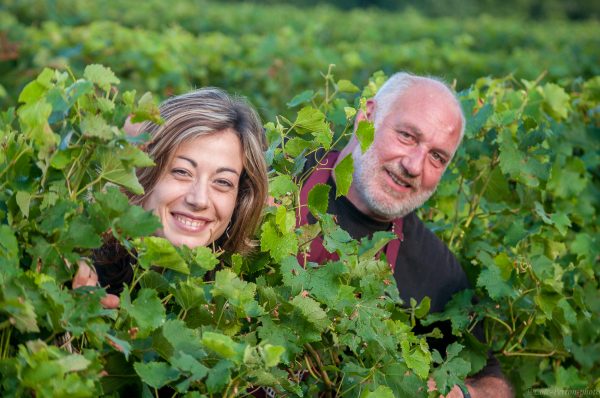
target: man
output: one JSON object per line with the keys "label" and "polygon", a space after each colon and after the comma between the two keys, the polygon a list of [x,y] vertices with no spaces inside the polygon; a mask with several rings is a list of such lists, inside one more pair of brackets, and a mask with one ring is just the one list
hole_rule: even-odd
{"label": "man", "polygon": [[[309,177],[301,195],[301,200],[305,202],[307,193],[317,182],[335,186],[334,174],[322,170],[334,167],[348,155],[352,156],[354,163],[354,176],[347,197],[335,198],[334,189],[330,190],[328,212],[337,216],[338,224],[356,240],[380,230],[393,230],[399,238],[387,244],[386,257],[392,266],[400,295],[406,302],[412,297],[419,300],[426,296],[431,297],[431,312],[441,312],[453,294],[469,287],[466,276],[459,263],[449,250],[418,218],[413,211],[424,203],[434,192],[443,174],[456,151],[464,133],[465,119],[458,100],[445,84],[435,79],[416,76],[406,73],[399,73],[394,75],[383,85],[374,98],[367,101],[365,111],[358,112],[355,123],[354,134],[361,120],[374,123],[375,132],[373,144],[363,153],[355,134],[339,154],[331,153],[326,157],[326,164]],[[512,397],[511,388],[502,375],[497,360],[491,358],[485,368],[475,377],[466,380],[467,392],[456,386],[446,397]],[[317,239],[311,246],[310,261],[320,262],[330,258]],[[315,222],[311,215],[304,212],[299,223]],[[436,348],[443,352],[446,346]]]}

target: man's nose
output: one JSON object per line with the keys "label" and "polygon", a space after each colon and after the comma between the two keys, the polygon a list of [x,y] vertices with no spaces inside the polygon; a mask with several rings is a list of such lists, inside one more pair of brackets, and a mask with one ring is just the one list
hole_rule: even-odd
{"label": "man's nose", "polygon": [[187,204],[195,210],[199,210],[208,207],[209,201],[209,187],[208,181],[199,180],[190,185],[185,197],[186,204]]}
{"label": "man's nose", "polygon": [[426,156],[426,152],[420,148],[413,148],[410,152],[404,155],[401,159],[400,163],[410,178],[411,177],[417,177],[422,173]]}

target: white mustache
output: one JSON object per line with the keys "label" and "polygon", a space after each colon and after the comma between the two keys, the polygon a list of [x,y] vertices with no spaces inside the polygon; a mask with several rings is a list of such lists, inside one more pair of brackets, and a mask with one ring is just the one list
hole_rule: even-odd
{"label": "white mustache", "polygon": [[421,189],[421,180],[419,176],[415,176],[409,173],[401,164],[396,163],[392,165],[386,165],[389,171],[397,176],[399,176],[406,182],[410,184],[413,188],[417,189]]}

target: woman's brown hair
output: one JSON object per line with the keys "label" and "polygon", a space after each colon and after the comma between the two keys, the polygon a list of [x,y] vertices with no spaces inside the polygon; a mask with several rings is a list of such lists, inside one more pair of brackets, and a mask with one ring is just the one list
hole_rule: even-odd
{"label": "woman's brown hair", "polygon": [[156,184],[165,172],[172,156],[180,145],[202,135],[215,133],[229,129],[236,133],[241,142],[243,153],[243,167],[235,209],[226,234],[216,240],[216,244],[224,250],[245,253],[253,247],[251,239],[261,219],[262,211],[268,192],[267,170],[263,151],[267,148],[263,128],[257,113],[243,98],[229,95],[218,88],[204,88],[168,99],[160,105],[160,112],[164,122],[161,126],[147,121],[139,130],[150,133],[151,139],[144,148],[156,165],[152,167],[140,168],[137,172],[138,179],[146,192],[142,195],[131,195],[131,203],[142,205],[152,192]]}

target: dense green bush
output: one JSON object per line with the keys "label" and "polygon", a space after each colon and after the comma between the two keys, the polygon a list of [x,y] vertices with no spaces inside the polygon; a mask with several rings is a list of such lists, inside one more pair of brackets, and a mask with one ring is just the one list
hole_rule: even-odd
{"label": "dense green bush", "polygon": [[[436,194],[421,214],[460,257],[481,301],[471,306],[471,291],[457,295],[445,313],[428,315],[427,301],[401,304],[388,266],[372,256],[390,237],[385,233],[361,242],[352,241],[324,212],[327,193],[322,185],[311,192],[309,207],[319,220],[317,226],[294,227],[302,156],[321,147],[329,148],[347,137],[357,101],[352,97],[358,90],[350,81],[335,81],[328,72],[325,87],[300,94],[291,101],[295,116],[266,123],[270,146],[266,156],[272,168],[270,191],[279,206],[269,208],[259,235],[260,251],[248,259],[232,253],[213,253],[209,248],[174,248],[166,240],[150,236],[158,221],[139,207],[131,206],[115,185],[135,192],[140,189],[132,171],[150,161],[120,129],[127,114],[157,119],[157,111],[150,96],[118,91],[119,80],[106,68],[90,64],[80,80],[67,73],[46,69],[19,94],[20,108],[4,110],[0,118],[0,258],[0,387],[3,396],[87,396],[165,392],[193,396],[241,396],[260,386],[270,386],[291,396],[324,394],[357,397],[426,396],[425,381],[432,376],[443,390],[483,366],[483,350],[466,332],[477,319],[484,322],[489,343],[521,397],[529,387],[600,388],[600,307],[598,255],[599,77],[565,87],[552,83],[482,78],[460,94],[469,121],[465,141]],[[133,284],[122,293],[120,310],[103,310],[97,300],[105,293],[100,288],[68,289],[76,262],[101,244],[102,234],[108,230],[138,258]],[[417,317],[426,323],[448,318],[461,340],[448,348],[445,358],[430,349],[425,338],[411,331]],[[324,234],[327,248],[340,254],[340,261],[301,269],[295,256],[319,230]],[[377,73],[361,93],[368,98],[385,79]],[[352,164],[342,161],[337,180],[348,182]],[[338,184],[341,195],[348,185]]]}

